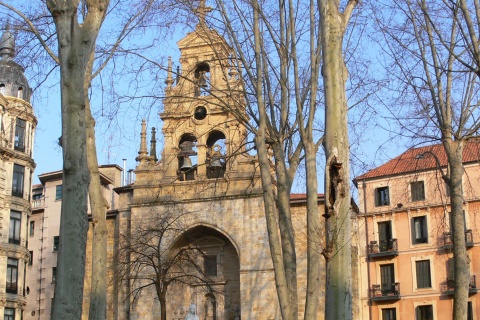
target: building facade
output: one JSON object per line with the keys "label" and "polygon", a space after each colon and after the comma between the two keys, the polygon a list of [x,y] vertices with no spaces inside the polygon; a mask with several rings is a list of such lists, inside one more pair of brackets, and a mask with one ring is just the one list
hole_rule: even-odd
{"label": "building facade", "polygon": [[[447,320],[452,319],[454,283],[452,243],[449,216],[450,208],[448,187],[442,179],[440,170],[447,170],[447,159],[442,144],[411,149],[390,161],[354,179],[359,193],[360,213],[357,220],[359,255],[360,302],[362,319],[386,320],[405,319],[428,320]],[[478,228],[480,209],[480,139],[472,138],[466,145],[463,156],[464,166],[463,186],[466,244],[470,261],[470,273],[469,320],[480,319],[480,298],[477,287],[477,278],[480,274],[480,233]]]}
{"label": "building facade", "polygon": [[[267,320],[280,318],[273,268],[269,245],[257,157],[248,153],[246,147],[247,130],[241,119],[247,119],[244,100],[241,95],[242,84],[236,73],[235,61],[231,61],[231,49],[218,33],[199,23],[194,30],[178,42],[180,53],[180,73],[175,75],[169,62],[163,113],[159,114],[163,122],[162,134],[165,140],[159,161],[156,156],[155,129],[151,134],[150,150],[148,150],[146,123],[142,124],[141,143],[135,171],[136,178],[133,184],[116,190],[120,197],[117,219],[119,233],[129,235],[135,232],[135,226],[155,214],[165,215],[172,211],[183,216],[182,232],[168,242],[172,251],[187,247],[199,248],[203,253],[200,263],[208,277],[208,284],[198,285],[174,283],[167,293],[167,319],[185,319],[190,304],[196,304],[198,318],[222,320],[245,319]],[[107,319],[158,319],[161,311],[155,290],[145,291],[136,299],[128,295],[145,282],[134,281],[132,275],[128,280],[116,281],[116,311]],[[292,202],[293,219],[296,230],[299,298],[301,307],[305,301],[306,275],[305,199],[297,196]],[[323,309],[319,307],[318,319],[323,319]],[[323,211],[323,205],[319,201],[319,208]]]}
{"label": "building facade", "polygon": [[[231,49],[220,35],[200,21],[195,30],[179,41],[180,59],[179,73],[173,72],[171,60],[168,67],[163,112],[159,115],[163,121],[162,133],[164,144],[157,160],[155,127],[151,131],[149,148],[146,123],[142,122],[141,141],[135,171],[135,181],[125,186],[119,185],[118,170],[113,175],[104,173],[104,183],[108,185],[106,197],[111,205],[107,215],[109,237],[107,319],[124,320],[157,320],[162,312],[155,286],[151,286],[137,294],[137,290],[150,281],[155,272],[146,268],[141,272],[127,268],[127,274],[120,274],[117,267],[122,264],[122,241],[131,243],[138,234],[138,226],[152,225],[170,214],[182,221],[178,231],[157,247],[168,256],[186,248],[194,248],[202,253],[196,259],[205,279],[203,283],[177,281],[171,284],[166,295],[167,320],[184,320],[191,304],[195,304],[198,317],[203,320],[233,320],[246,319],[265,320],[280,319],[280,314],[264,209],[263,194],[257,157],[247,151],[246,107],[241,93],[243,89],[235,63],[231,58]],[[27,285],[30,291],[25,319],[50,320],[55,278],[56,258],[55,248],[58,243],[61,199],[61,171],[39,175],[42,184],[34,188],[34,211],[30,220],[29,249],[33,258],[27,272]],[[291,198],[292,216],[296,237],[299,304],[299,319],[303,318],[302,308],[306,297],[306,195],[296,195]],[[83,312],[83,319],[88,320],[92,237],[90,229],[88,237]],[[128,254],[126,261],[131,261],[144,254],[141,250],[135,254]],[[323,197],[319,196],[319,212],[323,214]],[[320,305],[317,319],[323,319],[323,309]]]}
{"label": "building facade", "polygon": [[[57,255],[60,238],[59,238],[62,196],[62,170],[38,175],[41,183],[32,187],[32,213],[28,222],[28,249],[30,258],[26,271],[26,294],[27,303],[23,319],[35,319],[42,320],[51,319],[52,305],[54,294],[57,263]],[[105,165],[99,167],[101,181],[103,188],[103,195],[110,207],[107,213],[109,227],[114,224],[111,219],[115,219],[115,206],[118,202],[113,188],[121,185],[121,175],[122,169],[116,165]],[[91,273],[91,258],[86,268],[87,279]],[[112,255],[114,251],[114,247],[109,247],[110,260],[113,261]],[[88,304],[88,292],[85,298]],[[84,287],[89,288],[88,281]],[[90,240],[88,252],[92,244]],[[91,239],[91,231],[88,238]]]}
{"label": "building facade", "polygon": [[1,138],[0,147],[0,290],[0,317],[6,320],[21,319],[24,313],[28,291],[25,286],[25,272],[29,257],[27,246],[27,220],[31,213],[30,196],[32,176],[35,166],[33,158],[33,146],[34,134],[37,122],[30,104],[31,89],[24,74],[24,69],[14,61],[15,45],[12,33],[5,31],[0,40],[0,134]]}

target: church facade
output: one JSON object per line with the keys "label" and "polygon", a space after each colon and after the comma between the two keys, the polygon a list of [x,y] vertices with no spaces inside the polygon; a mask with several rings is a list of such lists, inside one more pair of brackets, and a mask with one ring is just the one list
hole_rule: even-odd
{"label": "church facade", "polygon": [[[280,319],[280,315],[269,245],[263,201],[263,196],[257,157],[248,153],[245,145],[247,130],[244,121],[248,120],[241,92],[242,84],[235,72],[235,62],[230,59],[230,48],[219,34],[199,22],[195,30],[179,41],[181,72],[174,74],[169,60],[163,112],[159,115],[163,121],[164,146],[159,161],[156,156],[155,129],[151,131],[150,151],[147,147],[147,125],[142,123],[141,144],[135,171],[136,179],[132,184],[116,189],[119,197],[115,219],[111,220],[119,240],[117,249],[122,248],[121,239],[135,239],[138,225],[152,217],[162,217],[173,213],[183,217],[181,230],[167,242],[167,247],[173,251],[188,247],[202,251],[199,264],[207,278],[203,284],[173,282],[166,294],[166,307],[167,319],[184,320],[191,305],[195,303],[199,319],[231,320],[236,319]],[[130,275],[113,281],[109,297],[109,319],[157,319],[162,312],[155,286],[143,290],[140,295],[132,294],[141,286],[146,284],[147,280],[139,281],[132,271]],[[296,228],[298,279],[300,310],[305,299],[306,275],[305,196],[296,194],[291,200],[294,224]],[[152,277],[155,272],[144,270],[144,278]],[[320,307],[318,319],[324,318]],[[318,206],[323,209],[321,197]]]}

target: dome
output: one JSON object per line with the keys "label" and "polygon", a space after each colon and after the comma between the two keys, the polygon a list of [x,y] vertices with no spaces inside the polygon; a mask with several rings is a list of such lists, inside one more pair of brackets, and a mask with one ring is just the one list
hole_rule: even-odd
{"label": "dome", "polygon": [[2,95],[20,98],[28,102],[30,102],[31,93],[32,91],[24,74],[24,68],[15,62],[13,60],[15,43],[13,34],[8,30],[3,33],[0,39],[0,92]]}

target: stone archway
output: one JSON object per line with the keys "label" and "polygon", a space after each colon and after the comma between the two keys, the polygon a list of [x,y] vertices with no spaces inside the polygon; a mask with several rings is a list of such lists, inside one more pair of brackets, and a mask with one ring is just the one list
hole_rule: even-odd
{"label": "stone archway", "polygon": [[186,308],[193,303],[197,305],[197,314],[200,320],[227,320],[234,319],[236,312],[238,313],[240,302],[240,270],[239,257],[235,247],[225,235],[215,229],[205,226],[196,226],[184,232],[173,244],[172,251],[187,246],[193,246],[202,251],[198,265],[201,267],[209,282],[203,285],[196,285],[178,284],[174,285],[167,295],[167,304],[173,310],[167,310],[167,314],[175,315],[173,319],[184,319],[186,312]]}

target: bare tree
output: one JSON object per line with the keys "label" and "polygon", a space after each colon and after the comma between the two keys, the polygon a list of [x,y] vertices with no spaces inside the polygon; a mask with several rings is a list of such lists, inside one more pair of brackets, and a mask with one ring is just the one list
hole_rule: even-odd
{"label": "bare tree", "polygon": [[[248,3],[215,1],[220,16],[218,20],[211,19],[214,28],[224,33],[233,49],[233,65],[244,86],[243,95],[251,121],[238,112],[237,106],[225,104],[224,108],[237,115],[253,134],[259,162],[263,191],[269,241],[282,319],[297,319],[299,312],[297,281],[297,258],[290,206],[290,192],[300,164],[305,163],[306,174],[308,253],[308,282],[305,294],[306,303],[304,313],[304,319],[317,319],[322,267],[320,256],[322,247],[319,235],[323,233],[318,208],[317,155],[319,147],[324,141],[330,162],[337,173],[331,180],[333,198],[325,211],[335,215],[330,221],[334,221],[333,234],[329,240],[330,249],[324,253],[328,260],[342,260],[343,267],[350,264],[349,236],[350,211],[348,139],[346,118],[347,110],[345,84],[347,72],[342,57],[342,41],[351,13],[357,2],[348,0],[347,9],[333,18],[333,9],[338,10],[336,2],[328,2],[329,15],[324,26],[320,25],[318,16],[324,3],[305,2],[297,3],[290,1],[261,3],[254,1]],[[323,96],[319,84],[322,46],[321,39],[329,46],[326,53],[332,69],[343,70],[340,77],[326,78],[325,87],[329,94],[326,113],[327,121],[332,121],[327,142],[318,121]],[[351,317],[351,298],[349,282],[351,273],[342,269],[343,285],[335,293],[337,301],[349,300],[342,314],[346,319]],[[334,25],[333,19],[340,20],[340,25]],[[331,282],[331,288],[339,284]],[[332,269],[339,266],[332,263]],[[333,313],[332,318],[339,319]],[[339,121],[333,122],[336,117]]]}
{"label": "bare tree", "polygon": [[326,107],[325,116],[325,131],[324,146],[326,158],[325,183],[325,192],[326,244],[323,253],[327,261],[326,282],[325,319],[352,319],[352,280],[351,257],[351,224],[350,219],[351,215],[350,178],[350,164],[347,116],[348,111],[345,85],[348,77],[348,72],[343,57],[343,38],[352,13],[358,2],[357,0],[349,0],[343,12],[340,11],[338,1],[330,0],[320,1],[319,9],[321,22],[320,35],[322,42],[322,53],[323,61],[322,72]]}
{"label": "bare tree", "polygon": [[160,303],[161,315],[161,320],[167,320],[167,306],[166,299],[168,289],[173,285],[184,284],[190,286],[204,286],[212,293],[214,289],[209,284],[209,279],[204,273],[204,269],[202,265],[204,254],[202,250],[194,244],[186,243],[175,246],[174,242],[180,238],[185,229],[185,220],[190,213],[182,211],[174,206],[167,206],[158,211],[153,211],[145,219],[136,219],[129,230],[121,234],[119,240],[118,265],[113,266],[113,281],[130,281],[130,286],[127,293],[127,298],[133,297],[133,303],[141,298],[142,293],[153,288]]}
{"label": "bare tree", "polygon": [[[453,315],[453,319],[467,319],[467,305],[470,276],[468,267],[470,263],[465,246],[465,228],[464,224],[462,178],[464,171],[462,158],[465,144],[471,136],[478,135],[480,126],[478,67],[478,42],[474,31],[480,21],[478,0],[469,5],[464,1],[436,1],[419,0],[415,1],[398,1],[381,8],[387,15],[377,17],[388,45],[385,49],[391,60],[388,70],[395,70],[391,75],[396,88],[397,96],[394,115],[400,124],[403,134],[421,141],[441,141],[448,157],[448,171],[441,174],[450,189],[451,222],[453,243],[455,283]],[[390,19],[392,14],[396,19]],[[398,106],[403,106],[399,111]]]}
{"label": "bare tree", "polygon": [[[91,292],[90,319],[106,319],[106,216],[107,204],[102,195],[96,152],[94,122],[88,96],[92,81],[107,64],[121,43],[141,22],[150,8],[153,1],[143,1],[138,11],[133,11],[121,22],[122,27],[113,43],[96,53],[96,40],[109,8],[110,0],[60,1],[51,0],[37,6],[23,6],[15,7],[2,1],[0,5],[8,10],[9,16],[17,18],[16,30],[25,31],[24,42],[26,47],[36,53],[43,48],[51,60],[45,64],[30,55],[25,57],[42,65],[60,66],[60,79],[62,98],[62,130],[61,145],[63,149],[63,184],[64,188],[60,232],[61,241],[58,258],[58,274],[56,284],[53,318],[81,318],[86,246],[86,233],[88,229],[87,212],[87,198],[89,193],[94,226],[92,285]],[[39,77],[48,77],[49,71]],[[92,69],[96,62],[97,70]],[[120,6],[117,0],[114,5]]]}

